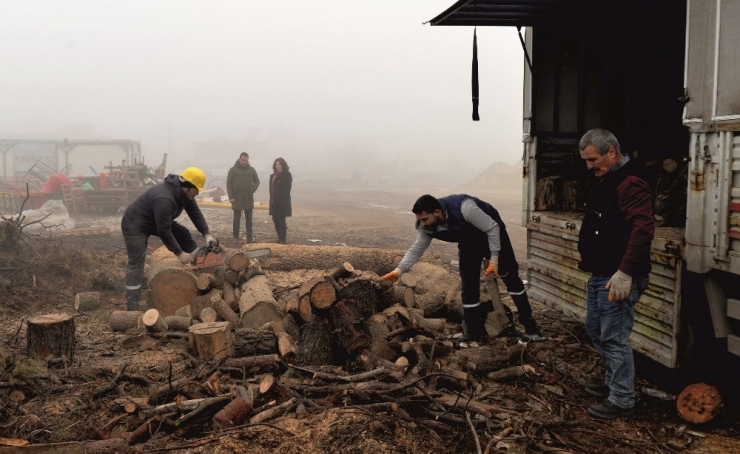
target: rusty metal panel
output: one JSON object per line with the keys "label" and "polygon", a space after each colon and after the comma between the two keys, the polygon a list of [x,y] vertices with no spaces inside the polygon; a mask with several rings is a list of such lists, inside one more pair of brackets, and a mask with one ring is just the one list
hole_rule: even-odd
{"label": "rusty metal panel", "polygon": [[[585,322],[586,308],[586,291],[589,274],[581,271],[577,267],[580,256],[577,250],[578,232],[580,221],[574,222],[574,214],[536,212],[528,226],[528,262],[529,284],[528,294],[533,298],[568,315]],[[637,305],[634,329],[630,339],[635,350],[668,367],[677,367],[678,347],[677,337],[680,319],[680,285],[682,262],[683,229],[664,229],[658,228],[651,250],[652,271],[648,288]]]}

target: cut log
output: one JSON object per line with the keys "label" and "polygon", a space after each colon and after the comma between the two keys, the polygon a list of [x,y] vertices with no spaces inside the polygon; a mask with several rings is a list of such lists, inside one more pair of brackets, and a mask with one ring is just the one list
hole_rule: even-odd
{"label": "cut log", "polygon": [[167,325],[170,330],[178,331],[187,332],[192,323],[192,317],[170,316],[165,317],[165,321]]}
{"label": "cut log", "polygon": [[240,277],[238,272],[230,269],[227,269],[224,273],[225,282],[227,282],[232,285],[235,286],[239,285],[239,281]]}
{"label": "cut log", "polygon": [[196,285],[196,277],[191,271],[184,269],[179,259],[170,254],[157,261],[152,255],[152,263],[146,273],[149,289],[150,307],[156,309],[164,316],[173,315],[185,303],[190,301],[200,293]]}
{"label": "cut log", "polygon": [[224,262],[229,268],[237,273],[247,269],[250,264],[250,259],[247,255],[247,251],[240,249],[234,249],[229,252],[225,255]]}
{"label": "cut log", "polygon": [[415,296],[414,291],[411,287],[399,286],[394,286],[393,289],[394,297],[394,301],[396,304],[400,304],[410,308],[414,307],[415,303]]}
{"label": "cut log", "polygon": [[335,287],[330,282],[322,281],[313,286],[310,292],[310,300],[312,307],[318,310],[325,310],[329,308],[336,302],[337,294]]}
{"label": "cut log", "polygon": [[94,310],[100,307],[101,301],[101,296],[100,292],[80,292],[75,297],[75,310],[79,312],[89,311]]}
{"label": "cut log", "polygon": [[237,396],[213,417],[213,429],[217,431],[222,430],[226,428],[233,427],[242,423],[253,409],[252,405],[246,401],[241,396]]}
{"label": "cut log", "polygon": [[142,317],[142,321],[146,330],[150,332],[163,332],[168,330],[168,326],[166,321],[164,317],[155,309],[149,309],[144,313]]}
{"label": "cut log", "polygon": [[423,311],[425,317],[433,317],[446,314],[445,298],[443,294],[428,292],[428,293],[416,295],[414,297],[414,307],[415,307]]}
{"label": "cut log", "polygon": [[351,276],[355,270],[353,266],[349,262],[345,262],[330,275],[336,280],[337,280]]}
{"label": "cut log", "polygon": [[519,366],[514,366],[499,370],[487,373],[486,377],[496,381],[502,382],[512,380],[526,374],[535,374],[535,369],[530,365],[527,364]]}
{"label": "cut log", "polygon": [[335,349],[331,327],[327,319],[318,316],[314,316],[303,326],[303,333],[298,348],[296,359],[296,364],[302,366],[317,366],[334,364]]}
{"label": "cut log", "polygon": [[300,299],[305,296],[309,295],[314,286],[322,282],[325,282],[325,279],[322,277],[315,277],[306,281],[298,287],[297,297]]}
{"label": "cut log", "polygon": [[278,348],[281,358],[288,363],[291,364],[295,361],[296,355],[296,347],[294,341],[288,333],[284,332],[276,333],[278,344]]}
{"label": "cut log", "polygon": [[690,423],[701,424],[708,422],[715,418],[719,412],[722,406],[722,399],[720,393],[714,386],[704,383],[696,383],[688,386],[679,394],[676,400],[677,409],[681,418]]}
{"label": "cut log", "polygon": [[[271,245],[271,255],[260,258],[262,268],[267,270],[284,271],[290,271],[298,269],[334,269],[337,263],[350,262],[355,269],[373,272],[381,276],[393,270],[400,259],[404,254],[405,250],[395,250],[341,246],[308,246],[292,244],[288,246],[280,245]],[[259,248],[259,246],[248,245],[247,248],[254,249]]]}
{"label": "cut log", "polygon": [[216,322],[218,318],[218,314],[213,307],[206,307],[202,309],[199,319],[204,323]]}
{"label": "cut log", "polygon": [[299,299],[296,297],[292,297],[287,300],[285,309],[287,313],[292,314],[298,314],[299,310]]}
{"label": "cut log", "polygon": [[299,298],[298,314],[300,319],[305,323],[306,323],[311,319],[312,315],[312,310],[310,301],[310,297],[308,294]]}
{"label": "cut log", "polygon": [[343,347],[350,353],[369,347],[371,339],[369,333],[367,333],[363,318],[357,306],[351,302],[342,300],[335,303],[330,310],[330,318],[337,333],[337,337],[340,344]]}
{"label": "cut log", "polygon": [[190,304],[187,305],[180,308],[175,312],[174,316],[192,318],[192,312]]}
{"label": "cut log", "polygon": [[537,182],[535,200],[535,209],[538,211],[555,211],[558,209],[557,200],[557,195],[559,191],[558,184],[561,177],[559,176],[552,176],[538,179]]}
{"label": "cut log", "polygon": [[32,317],[27,320],[27,355],[31,358],[41,360],[45,360],[50,355],[56,358],[66,357],[69,362],[72,362],[75,348],[75,325],[74,318],[66,314],[58,313]]}
{"label": "cut log", "polygon": [[215,274],[208,273],[203,273],[198,275],[196,279],[196,286],[201,292],[205,292],[213,288],[218,288],[222,287],[223,283],[219,281]]}
{"label": "cut log", "polygon": [[228,322],[213,322],[211,323],[202,323],[191,326],[188,330],[192,336],[200,359],[205,361],[210,359],[217,360],[233,355],[234,351],[232,333]]}
{"label": "cut log", "polygon": [[483,374],[502,369],[518,361],[524,346],[522,345],[515,345],[503,350],[500,345],[488,345],[479,347],[456,351],[453,355],[454,360],[459,364],[470,370],[474,370],[478,374]]}
{"label": "cut log", "polygon": [[435,318],[425,318],[422,310],[418,309],[410,309],[409,314],[412,321],[417,325],[427,330],[432,331],[441,332],[445,330],[446,324],[446,320],[441,318],[433,319]]}
{"label": "cut log", "polygon": [[269,330],[239,328],[234,331],[233,335],[234,357],[249,357],[259,355],[273,354],[278,352],[277,345],[277,340],[275,334]]}
{"label": "cut log", "polygon": [[241,297],[239,299],[239,307],[241,315],[241,326],[245,328],[258,328],[273,321],[282,319],[284,315],[280,310],[273,295],[272,288],[264,274],[253,278],[243,284]]}
{"label": "cut log", "polygon": [[339,299],[347,301],[352,301],[355,308],[359,311],[359,315],[364,319],[369,317],[379,312],[380,308],[378,304],[379,301],[375,282],[368,279],[356,279],[343,287],[339,294]]}
{"label": "cut log", "polygon": [[234,329],[240,326],[240,320],[238,315],[233,311],[225,301],[225,300],[220,298],[213,301],[213,308],[219,317],[225,321],[228,321],[231,325],[233,330]]}
{"label": "cut log", "polygon": [[402,274],[399,280],[400,284],[401,284],[407,287],[413,288],[417,286],[418,282],[414,274],[410,273],[407,272]]}
{"label": "cut log", "polygon": [[257,369],[261,370],[266,369],[270,369],[280,364],[280,357],[276,354],[267,354],[269,355],[264,355],[249,357],[229,358],[224,361],[224,366],[234,368]]}
{"label": "cut log", "polygon": [[124,332],[132,328],[137,328],[139,319],[143,315],[144,311],[113,311],[109,318],[110,329],[115,332]]}
{"label": "cut log", "polygon": [[232,284],[224,281],[222,289],[223,295],[222,293],[222,298],[226,304],[230,307],[232,311],[236,312],[239,308],[238,303],[238,299],[236,295],[235,290]]}
{"label": "cut log", "polygon": [[294,316],[290,314],[286,314],[281,321],[286,333],[290,334],[293,339],[300,339],[300,330],[295,320]]}

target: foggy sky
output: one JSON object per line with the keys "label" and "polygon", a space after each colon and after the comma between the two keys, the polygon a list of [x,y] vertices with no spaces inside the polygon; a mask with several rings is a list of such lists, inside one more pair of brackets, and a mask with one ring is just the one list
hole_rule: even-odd
{"label": "foggy sky", "polygon": [[523,56],[515,29],[485,27],[478,29],[481,96],[480,122],[471,122],[470,79],[473,29],[469,27],[433,27],[422,24],[453,4],[454,0],[295,1],[281,0],[187,1],[1,0],[0,39],[2,108],[0,112],[0,133],[4,137],[37,135],[47,137],[90,129],[97,138],[140,140],[148,163],[158,162],[168,146],[167,122],[171,122],[176,166],[198,165],[198,157],[193,157],[194,142],[212,139],[241,140],[248,137],[270,143],[270,157],[252,156],[252,160],[270,162],[280,155],[305,167],[320,167],[327,157],[346,154],[362,163],[378,162],[415,171],[481,168],[497,160],[512,163],[521,158],[521,105]]}

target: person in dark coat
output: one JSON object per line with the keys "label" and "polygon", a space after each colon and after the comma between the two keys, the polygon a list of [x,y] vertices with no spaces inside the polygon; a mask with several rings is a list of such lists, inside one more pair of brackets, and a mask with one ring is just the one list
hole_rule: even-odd
{"label": "person in dark coat", "polygon": [[226,185],[227,189],[227,195],[232,205],[233,215],[233,237],[238,240],[239,236],[241,215],[244,211],[246,228],[246,239],[248,243],[254,242],[252,216],[254,205],[254,194],[257,190],[260,184],[257,172],[249,163],[249,154],[243,151],[235,164],[228,172]]}
{"label": "person in dark coat", "polygon": [[292,175],[289,170],[289,167],[284,159],[280,157],[275,160],[273,164],[273,169],[274,173],[270,176],[269,189],[270,196],[269,207],[269,213],[272,217],[278,237],[278,243],[282,244],[286,244],[287,227],[286,222],[286,218],[292,215],[291,197],[290,194],[292,187]]}
{"label": "person in dark coat", "polygon": [[420,197],[411,210],[416,216],[417,239],[407,251],[395,270],[385,275],[381,279],[394,283],[418,261],[433,239],[458,243],[459,259],[459,272],[461,279],[461,294],[465,327],[465,333],[459,342],[478,341],[485,332],[484,325],[487,313],[480,303],[480,270],[485,258],[489,262],[484,275],[492,274],[502,279],[518,310],[518,319],[525,329],[524,337],[531,341],[545,340],[532,315],[532,311],[523,282],[518,274],[519,268],[506,228],[497,210],[489,204],[475,197],[464,194],[451,195],[439,199],[427,194]]}
{"label": "person in dark coat", "polygon": [[143,282],[143,276],[147,246],[149,236],[158,236],[166,248],[177,256],[185,266],[195,261],[192,255],[198,247],[187,227],[174,221],[185,210],[195,227],[204,237],[208,246],[214,246],[219,243],[210,233],[205,219],[194,198],[202,190],[206,180],[205,174],[199,168],[191,167],[186,169],[179,175],[169,174],[163,182],[151,187],[131,203],[124,212],[121,223],[121,227],[128,257],[125,280],[127,310],[139,310],[139,304]]}

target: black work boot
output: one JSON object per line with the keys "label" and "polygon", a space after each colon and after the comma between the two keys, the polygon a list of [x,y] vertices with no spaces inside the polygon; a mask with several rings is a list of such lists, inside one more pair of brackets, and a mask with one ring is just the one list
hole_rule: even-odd
{"label": "black work boot", "polygon": [[141,294],[141,288],[133,290],[126,290],[126,305],[128,311],[137,311],[141,309],[139,305]]}
{"label": "black work boot", "polygon": [[465,333],[462,337],[458,338],[458,342],[468,342],[479,341],[485,330],[484,326],[486,313],[484,308],[481,305],[469,308],[463,308],[463,314],[464,328]]}

